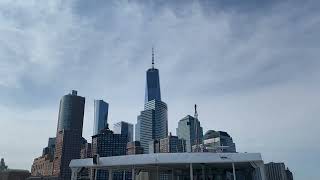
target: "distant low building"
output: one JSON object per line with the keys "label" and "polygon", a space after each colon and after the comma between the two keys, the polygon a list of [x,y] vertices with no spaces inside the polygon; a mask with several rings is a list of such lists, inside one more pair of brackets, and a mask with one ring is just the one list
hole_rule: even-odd
{"label": "distant low building", "polygon": [[8,166],[5,165],[5,163],[4,158],[1,158],[0,165],[0,172],[6,170],[7,170]]}
{"label": "distant low building", "polygon": [[31,176],[39,176],[37,177],[46,176],[52,176],[53,172],[53,156],[50,155],[50,154],[46,154],[44,155],[34,159],[34,161],[32,165],[31,172]]}
{"label": "distant low building", "polygon": [[142,147],[140,142],[138,141],[134,141],[132,142],[128,142],[127,145],[127,155],[143,154],[143,147]]}
{"label": "distant low building", "polygon": [[[232,138],[228,133],[223,131],[218,131],[210,130],[205,133],[203,143],[199,145],[200,148],[202,152],[206,152],[225,153],[235,153],[236,151],[236,146]],[[198,147],[193,146],[193,151]]]}
{"label": "distant low building", "polygon": [[48,141],[48,146],[43,149],[43,151],[42,156],[39,157],[34,159],[31,169],[31,176],[36,177],[36,176],[40,177],[47,176],[52,176],[53,172],[53,162],[54,158],[55,146],[56,138],[49,138]]}
{"label": "distant low building", "polygon": [[286,172],[285,165],[284,163],[277,163],[272,162],[265,164],[265,166],[266,176],[268,180],[287,180],[287,176]]}
{"label": "distant low building", "polygon": [[21,170],[9,169],[7,170],[1,171],[0,174],[0,180],[24,180],[28,178],[29,176],[30,178],[30,172],[27,170]]}
{"label": "distant low building", "polygon": [[80,153],[80,158],[83,159],[88,158],[92,158],[92,144],[90,143],[86,143],[82,145]]}
{"label": "distant low building", "polygon": [[161,140],[154,140],[149,143],[149,153],[171,153],[186,152],[186,142],[184,139],[180,139],[176,136],[172,136],[171,133],[170,134],[168,137],[160,139]]}

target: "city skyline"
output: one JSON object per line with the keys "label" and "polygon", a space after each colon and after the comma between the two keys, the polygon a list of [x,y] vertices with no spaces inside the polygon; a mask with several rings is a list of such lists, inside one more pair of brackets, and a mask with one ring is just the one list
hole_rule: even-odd
{"label": "city skyline", "polygon": [[[319,22],[318,2],[311,1],[301,2],[296,1],[279,3],[273,1],[256,4],[250,0],[251,4],[247,2],[240,4],[234,2],[211,4],[205,1],[199,3],[188,1],[184,4],[155,2],[154,4],[143,1],[136,3],[103,3],[95,5],[75,1],[34,4],[30,2],[0,2],[0,8],[7,12],[0,12],[2,28],[0,63],[0,96],[3,100],[0,105],[1,116],[0,121],[0,157],[3,157],[10,168],[21,168],[30,170],[33,158],[38,156],[46,145],[49,137],[54,137],[58,120],[59,98],[72,89],[78,90],[86,99],[83,136],[87,139],[91,139],[93,124],[93,99],[103,99],[110,103],[108,123],[113,124],[121,120],[135,124],[137,113],[143,109],[145,69],[150,67],[150,52],[153,44],[156,50],[157,66],[161,71],[162,100],[168,104],[169,132],[175,133],[178,121],[188,114],[192,115],[195,102],[199,105],[199,118],[205,132],[210,129],[225,131],[231,134],[239,152],[261,152],[265,161],[284,162],[293,172],[296,179],[305,179],[316,180],[317,160],[313,157],[320,149],[318,143],[311,147],[305,145],[315,141],[312,137],[318,137],[319,117],[319,69],[320,65],[317,54]],[[23,148],[24,154],[19,154]],[[291,133],[297,131],[301,133]]]}

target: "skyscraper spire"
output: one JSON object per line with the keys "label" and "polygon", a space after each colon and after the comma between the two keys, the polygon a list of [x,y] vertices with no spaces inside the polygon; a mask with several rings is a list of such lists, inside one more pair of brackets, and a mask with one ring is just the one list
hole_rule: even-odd
{"label": "skyscraper spire", "polygon": [[152,47],[152,69],[154,69],[154,47]]}
{"label": "skyscraper spire", "polygon": [[197,107],[196,103],[194,107],[195,109],[195,114],[194,115],[195,119],[198,119]]}

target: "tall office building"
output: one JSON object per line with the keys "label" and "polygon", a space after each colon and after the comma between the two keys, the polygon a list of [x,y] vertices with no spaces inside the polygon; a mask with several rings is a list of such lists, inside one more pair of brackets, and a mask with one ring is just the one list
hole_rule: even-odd
{"label": "tall office building", "polygon": [[159,70],[155,68],[154,67],[154,52],[152,47],[152,67],[146,71],[146,84],[145,99],[145,103],[149,102],[147,101],[156,100],[161,101],[160,83],[159,72]]}
{"label": "tall office building", "polygon": [[85,102],[85,98],[77,95],[77,91],[73,90],[71,94],[63,96],[60,102],[60,106],[59,113],[57,130],[55,150],[55,154],[53,171],[53,175],[58,177],[60,179],[71,179],[71,171],[69,167],[69,164],[72,159],[80,159],[80,152],[82,140],[83,119],[84,113]]}
{"label": "tall office building", "polygon": [[[127,140],[127,136],[126,135],[118,134],[114,134],[111,130],[107,129],[106,129],[99,131],[99,134],[92,136],[92,155],[97,155],[98,153],[100,157],[118,156],[122,155],[126,155]],[[103,180],[108,179],[108,171],[106,170],[98,170],[96,180]],[[123,173],[119,173],[115,172],[113,176],[113,179],[122,179]]]}
{"label": "tall office building", "polygon": [[161,139],[167,137],[168,133],[168,122],[167,107],[166,103],[162,102],[161,99],[159,73],[158,69],[154,68],[154,53],[152,50],[152,67],[147,70],[146,77],[146,83],[145,102],[144,111],[141,112],[137,119],[136,130],[136,140],[140,142],[144,150],[144,154],[149,152],[149,142],[155,139]]}
{"label": "tall office building", "polygon": [[177,135],[180,139],[184,139],[186,142],[186,152],[192,152],[192,146],[201,144],[203,139],[203,129],[200,124],[200,121],[196,118],[193,117],[189,115],[187,115],[187,116],[180,120],[178,124],[178,128],[176,129]]}
{"label": "tall office building", "polygon": [[272,162],[265,164],[265,166],[266,176],[268,180],[286,180],[287,178],[286,170],[285,168],[285,164],[283,163],[277,163]]}
{"label": "tall office building", "polygon": [[119,122],[115,124],[114,123],[113,130],[115,134],[119,134],[126,135],[128,139],[128,142],[132,142],[133,140],[133,124],[126,122],[123,121]]}
{"label": "tall office building", "polygon": [[235,143],[234,143],[232,138],[228,133],[223,131],[218,131],[210,130],[205,133],[204,138],[203,144],[204,148],[203,149],[208,152],[225,153],[234,153],[236,152],[236,148]]}
{"label": "tall office building", "polygon": [[93,135],[95,135],[99,133],[99,131],[104,129],[107,125],[108,116],[108,112],[109,104],[102,100],[95,100],[94,103],[94,126]]}

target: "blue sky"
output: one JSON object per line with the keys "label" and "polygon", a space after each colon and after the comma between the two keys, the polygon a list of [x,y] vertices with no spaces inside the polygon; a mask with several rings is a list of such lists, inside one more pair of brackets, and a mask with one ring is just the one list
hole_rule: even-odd
{"label": "blue sky", "polygon": [[42,148],[46,145],[48,137],[55,135],[60,97],[75,88],[79,94],[86,97],[86,105],[83,134],[85,138],[90,139],[93,127],[93,99],[103,99],[110,103],[110,124],[120,121],[136,122],[136,117],[143,108],[144,98],[145,72],[151,65],[151,46],[155,47],[156,66],[160,71],[162,98],[168,104],[169,114],[169,129],[174,135],[177,122],[187,114],[193,114],[193,106],[196,102],[199,107],[199,118],[205,131],[210,129],[227,131],[233,137],[239,152],[261,152],[265,161],[284,162],[292,170],[297,180],[316,180],[320,178],[317,172],[320,148],[319,138],[320,74],[319,45],[320,19],[319,2],[310,0],[302,1],[215,0],[166,1],[162,0],[118,1],[42,0],[0,0],[0,151],[0,157],[4,157],[10,168],[30,169],[33,159],[41,154]]}

